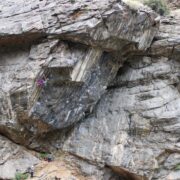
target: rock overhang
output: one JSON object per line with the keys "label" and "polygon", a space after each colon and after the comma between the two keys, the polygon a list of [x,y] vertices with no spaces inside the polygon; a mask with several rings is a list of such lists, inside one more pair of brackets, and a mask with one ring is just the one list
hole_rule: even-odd
{"label": "rock overhang", "polygon": [[[9,41],[13,44],[19,43],[20,47],[28,44],[29,54],[26,58],[25,68],[30,76],[23,80],[20,86],[17,82],[11,87],[10,100],[15,99],[15,104],[20,107],[15,109],[11,106],[13,117],[22,124],[28,124],[25,129],[33,133],[38,133],[38,127],[42,126],[46,128],[39,132],[43,133],[53,129],[61,129],[66,128],[84,117],[86,113],[91,112],[103,93],[105,92],[109,82],[114,78],[123,61],[122,56],[132,49],[139,51],[146,50],[150,45],[159,27],[159,23],[155,23],[156,14],[151,11],[139,10],[132,9],[120,2],[106,0],[102,2],[97,0],[93,2],[89,1],[76,1],[73,5],[70,1],[65,3],[58,1],[52,2],[48,0],[44,2],[30,1],[28,2],[22,0],[16,4],[13,0],[10,8],[5,0],[2,4],[1,18],[0,39],[3,46],[8,46]],[[17,13],[11,10],[22,5],[27,5],[22,9],[17,9]],[[15,84],[21,88],[17,91],[12,92]],[[18,102],[22,93],[21,101],[25,101],[26,107],[22,107],[23,103]],[[39,87],[38,81],[43,81],[43,87]],[[19,90],[24,89],[23,92]]]}

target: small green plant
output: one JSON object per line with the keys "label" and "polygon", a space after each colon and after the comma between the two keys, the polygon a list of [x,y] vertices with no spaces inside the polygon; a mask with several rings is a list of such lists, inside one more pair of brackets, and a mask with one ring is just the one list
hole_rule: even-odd
{"label": "small green plant", "polygon": [[180,170],[180,164],[177,164],[175,168],[176,171]]}
{"label": "small green plant", "polygon": [[150,7],[152,8],[150,9],[154,9],[153,10],[161,15],[167,15],[169,13],[169,9],[167,3],[166,4],[165,0],[144,0],[144,4]]}
{"label": "small green plant", "polygon": [[41,152],[40,155],[40,159],[47,160],[48,156],[48,153],[44,152]]}
{"label": "small green plant", "polygon": [[24,173],[17,172],[15,175],[15,180],[26,180],[28,178],[28,174]]}

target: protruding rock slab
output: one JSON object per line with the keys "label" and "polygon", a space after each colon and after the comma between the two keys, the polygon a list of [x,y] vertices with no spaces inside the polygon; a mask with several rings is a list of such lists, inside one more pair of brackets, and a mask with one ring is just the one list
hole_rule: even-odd
{"label": "protruding rock slab", "polygon": [[[36,0],[4,0],[0,5],[0,57],[0,132],[17,142],[32,147],[41,147],[41,138],[45,139],[48,135],[50,146],[57,147],[56,142],[51,139],[50,133],[57,135],[54,139],[59,139],[61,145],[65,150],[96,163],[101,163],[105,166],[123,168],[132,173],[136,173],[138,177],[152,176],[152,172],[156,167],[156,161],[152,148],[143,144],[141,140],[132,138],[134,131],[138,134],[149,133],[151,126],[150,122],[144,117],[141,122],[137,121],[141,114],[139,110],[144,111],[143,107],[156,108],[171,100],[169,96],[156,99],[151,102],[142,102],[146,96],[140,97],[130,96],[135,90],[129,90],[129,86],[113,92],[108,91],[101,101],[95,114],[88,118],[71,132],[63,145],[58,133],[71,126],[93,112],[95,106],[105,92],[124,62],[124,57],[131,50],[138,52],[149,48],[159,26],[159,22],[155,22],[156,14],[150,11],[131,9],[120,1],[110,0],[99,1],[77,0],[73,4],[71,1],[47,0],[40,1]],[[129,81],[130,87],[144,79],[144,74],[152,76],[155,69],[160,72],[154,75],[158,77],[166,72],[170,73],[169,64],[157,63],[157,65],[139,72],[135,70],[132,74],[124,74],[123,79],[117,82],[124,85]],[[162,90],[165,95],[169,89],[173,99],[179,96],[169,87]],[[179,129],[173,123],[171,127],[163,126],[166,132]],[[147,58],[142,65],[151,65],[152,61]],[[153,92],[150,97],[159,95]],[[146,162],[142,164],[144,156]],[[176,124],[177,119],[173,119]],[[164,64],[165,69],[161,68]]]}
{"label": "protruding rock slab", "polygon": [[104,49],[117,50],[121,48],[122,44],[127,44],[130,42],[137,43],[140,49],[145,49],[150,46],[150,44],[156,32],[157,27],[154,23],[154,19],[156,15],[152,12],[148,12],[133,10],[129,9],[124,3],[113,0],[105,0],[101,1],[97,0],[93,1],[83,0],[77,0],[73,3],[69,0],[65,1],[53,0],[46,0],[42,1],[34,0],[27,1],[23,0],[18,1],[14,0],[10,1],[6,0],[1,3],[0,10],[0,40],[3,39],[2,43],[9,42],[4,40],[4,37],[12,38],[16,36],[16,39],[34,35],[34,38],[49,36],[53,38],[59,38],[68,39],[72,41],[78,41],[89,45],[98,46]]}
{"label": "protruding rock slab", "polygon": [[[29,1],[21,0],[17,2],[13,0],[11,2],[7,1],[2,2],[0,15],[1,19],[0,38],[1,52],[0,69],[1,84],[0,95],[1,100],[0,123],[0,131],[5,134],[19,134],[19,128],[22,134],[30,139],[33,136],[49,132],[55,129],[62,129],[70,126],[92,111],[94,106],[101,96],[105,91],[108,84],[115,76],[123,61],[122,56],[132,48],[138,50],[146,49],[149,47],[158,27],[154,20],[157,15],[151,12],[132,10],[123,3],[106,0],[102,2],[98,1],[77,1],[73,4],[69,1],[64,2],[56,0],[52,2],[48,0],[40,2],[33,0]],[[22,39],[27,36],[27,42]],[[37,41],[37,37],[44,39]],[[12,139],[18,139],[13,135]],[[22,5],[24,8],[19,9]]]}

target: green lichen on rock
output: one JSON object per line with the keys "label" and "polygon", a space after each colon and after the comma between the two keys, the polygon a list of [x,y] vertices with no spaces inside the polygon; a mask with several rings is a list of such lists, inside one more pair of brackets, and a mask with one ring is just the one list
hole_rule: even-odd
{"label": "green lichen on rock", "polygon": [[180,170],[180,163],[176,165],[175,169],[176,171]]}
{"label": "green lichen on rock", "polygon": [[24,173],[17,172],[15,176],[15,180],[26,180],[28,178],[28,174],[24,174]]}

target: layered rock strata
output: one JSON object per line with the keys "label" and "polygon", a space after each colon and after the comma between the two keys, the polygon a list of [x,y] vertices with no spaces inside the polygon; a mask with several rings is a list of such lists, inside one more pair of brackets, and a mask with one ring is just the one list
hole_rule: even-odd
{"label": "layered rock strata", "polygon": [[[6,0],[0,3],[0,44],[1,48],[0,71],[0,133],[14,141],[35,150],[53,152],[59,150],[67,152],[76,157],[71,159],[89,179],[178,179],[180,175],[179,167],[180,163],[179,158],[179,137],[180,131],[179,124],[179,105],[180,101],[179,86],[179,71],[180,65],[178,61],[180,57],[180,17],[161,18],[161,24],[157,20],[157,15],[147,8],[132,9],[120,1],[107,0],[101,1],[96,0],[92,1],[85,0],[69,1],[33,0],[29,1],[21,0]],[[5,166],[3,161],[3,170],[0,174],[0,178],[8,178]],[[33,155],[34,160],[30,163],[35,164],[36,159]]]}

